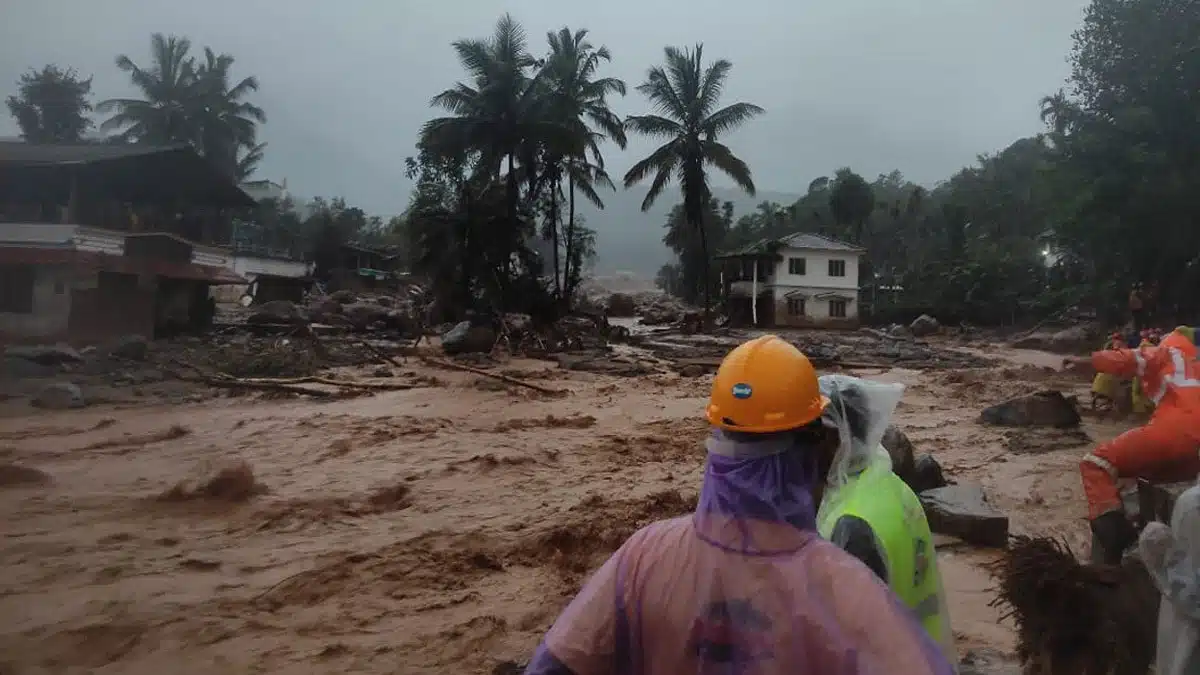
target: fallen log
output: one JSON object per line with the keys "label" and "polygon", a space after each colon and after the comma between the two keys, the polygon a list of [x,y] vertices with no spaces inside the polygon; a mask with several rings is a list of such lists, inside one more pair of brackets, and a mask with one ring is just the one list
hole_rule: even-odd
{"label": "fallen log", "polygon": [[546,387],[508,376],[456,363],[444,361],[426,356],[420,356],[422,361],[432,366],[447,369],[470,373],[490,378],[510,384],[523,387],[549,395],[563,395],[567,393],[563,390]]}
{"label": "fallen log", "polygon": [[344,388],[336,392],[281,383],[248,381],[233,379],[206,377],[195,378],[181,377],[182,380],[197,382],[220,388],[239,389],[259,391],[268,391],[309,396],[316,398],[330,398],[347,396],[347,389]]}
{"label": "fallen log", "polygon": [[227,376],[220,379],[229,380],[250,384],[276,385],[321,384],[342,388],[348,388],[369,390],[390,391],[408,390],[421,387],[421,385],[406,383],[373,383],[339,380],[317,376],[309,376],[294,378],[231,378]]}

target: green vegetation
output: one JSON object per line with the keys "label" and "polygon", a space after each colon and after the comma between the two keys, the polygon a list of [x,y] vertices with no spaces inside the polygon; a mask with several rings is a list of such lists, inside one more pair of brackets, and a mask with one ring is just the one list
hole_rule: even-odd
{"label": "green vegetation", "polygon": [[[306,231],[333,227],[341,238],[403,241],[416,271],[430,278],[443,307],[518,310],[548,315],[568,310],[598,237],[575,212],[579,198],[600,207],[615,188],[603,153],[625,148],[627,134],[651,136],[662,143],[622,177],[625,187],[648,182],[645,210],[678,182],[681,198],[665,224],[664,242],[677,256],[657,274],[660,285],[700,305],[714,305],[715,253],[804,230],[859,243],[869,251],[861,280],[876,320],[902,320],[927,310],[950,322],[1005,323],[1031,320],[1078,305],[1116,316],[1133,282],[1158,283],[1160,311],[1182,321],[1196,321],[1200,305],[1200,124],[1200,5],[1189,0],[1091,0],[1070,57],[1072,72],[1064,89],[1043,100],[1044,133],[1012,143],[932,187],[914,185],[897,170],[868,181],[848,167],[812,181],[794,204],[763,203],[752,213],[734,214],[732,205],[714,200],[708,170],[713,168],[753,195],[752,171],[721,139],[764,111],[751,103],[722,104],[720,92],[733,67],[725,60],[704,61],[703,49],[666,48],[662,65],[651,67],[637,91],[649,103],[649,113],[618,120],[608,102],[627,93],[625,83],[603,75],[611,52],[593,43],[586,29],[549,32],[544,49],[532,50],[521,24],[504,15],[489,37],[452,43],[465,77],[431,100],[444,114],[423,125],[407,171],[416,183],[405,215],[385,224],[335,200],[300,219],[284,205],[267,205],[255,222]],[[143,69],[124,56],[117,63],[144,94],[141,99],[103,101],[96,110],[114,113],[100,128],[118,132],[118,141],[188,142],[234,176],[246,176],[264,150],[253,131],[266,117],[246,99],[258,88],[254,77],[233,82],[233,58],[206,49],[202,59],[191,58],[187,39],[154,36],[150,67]],[[52,66],[24,75],[8,105],[31,142],[75,141],[87,128],[89,82]]]}

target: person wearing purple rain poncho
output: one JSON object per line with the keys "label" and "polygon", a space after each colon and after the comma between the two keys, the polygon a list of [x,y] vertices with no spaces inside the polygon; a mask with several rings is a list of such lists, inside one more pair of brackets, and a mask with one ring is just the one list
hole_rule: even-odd
{"label": "person wearing purple rain poncho", "polygon": [[793,346],[775,336],[763,336],[739,346],[724,359],[714,381],[706,417],[713,426],[700,500],[694,514],[651,524],[630,537],[593,576],[548,631],[525,671],[526,675],[580,675],[726,673],[841,675],[943,675],[955,671],[913,616],[867,566],[816,534],[815,511],[838,441],[837,432],[821,423],[826,404],[810,361]]}

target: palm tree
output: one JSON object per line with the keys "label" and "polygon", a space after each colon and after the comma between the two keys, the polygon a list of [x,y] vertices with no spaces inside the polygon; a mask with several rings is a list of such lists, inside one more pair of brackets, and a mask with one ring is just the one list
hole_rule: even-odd
{"label": "palm tree", "polygon": [[230,54],[217,54],[206,46],[204,62],[195,68],[195,81],[193,97],[194,119],[199,131],[198,145],[201,153],[228,175],[237,177],[239,170],[238,150],[248,150],[247,158],[254,164],[261,159],[263,146],[256,144],[257,125],[266,122],[266,116],[261,108],[244,100],[247,95],[258,90],[259,85],[255,76],[247,77],[231,86],[231,70],[235,60]]}
{"label": "palm tree", "polygon": [[420,133],[420,144],[430,152],[447,157],[473,155],[478,158],[477,169],[490,179],[498,179],[507,161],[507,210],[510,223],[516,224],[519,198],[516,161],[525,155],[528,139],[536,137],[544,121],[540,115],[539,83],[528,72],[536,63],[527,49],[524,29],[507,13],[498,20],[491,38],[455,41],[453,46],[462,65],[470,77],[470,84],[460,83],[434,97],[430,104],[450,112],[454,116],[436,118],[425,123]]}
{"label": "palm tree", "polygon": [[[636,89],[650,100],[656,114],[627,117],[626,128],[636,133],[668,140],[635,165],[625,174],[624,183],[627,189],[653,174],[653,179],[642,205],[644,211],[649,209],[674,178],[679,180],[684,200],[684,213],[688,226],[699,232],[702,261],[701,269],[708,270],[709,252],[703,222],[705,206],[711,197],[706,168],[711,165],[725,174],[750,195],[756,194],[750,168],[717,139],[765,111],[758,106],[741,101],[717,110],[718,101],[733,64],[721,58],[706,67],[702,65],[702,45],[697,45],[694,50],[665,47],[665,66],[654,66],[648,72],[646,81]],[[708,322],[711,300],[711,277],[707,272],[704,276],[705,323]]]}
{"label": "palm tree", "polygon": [[95,107],[98,113],[115,113],[100,126],[103,131],[119,130],[118,138],[125,142],[159,143],[196,142],[198,133],[191,115],[192,96],[196,75],[193,61],[189,56],[191,42],[186,38],[155,33],[151,40],[151,68],[143,69],[125,55],[117,56],[116,66],[129,74],[133,84],[144,94],[144,99],[109,99],[101,102]]}
{"label": "palm tree", "polygon": [[604,169],[604,160],[599,145],[605,140],[612,140],[621,150],[627,146],[627,139],[623,123],[608,105],[608,96],[614,94],[625,96],[626,84],[617,78],[595,78],[597,71],[603,63],[611,61],[611,54],[605,46],[595,47],[587,40],[588,30],[582,29],[574,32],[566,27],[547,34],[550,53],[542,70],[547,91],[547,108],[551,119],[564,127],[559,147],[548,147],[545,171],[554,178],[551,190],[550,226],[553,248],[556,288],[565,304],[569,302],[572,289],[559,287],[558,234],[558,204],[559,184],[565,176],[567,182],[568,220],[566,236],[566,268],[564,276],[569,282],[576,237],[575,217],[576,190],[599,208],[605,207],[595,186],[615,188]]}
{"label": "palm tree", "polygon": [[259,143],[244,149],[245,153],[237,160],[234,176],[236,180],[240,183],[249,179],[257,169],[257,166],[263,158],[267,143]]}

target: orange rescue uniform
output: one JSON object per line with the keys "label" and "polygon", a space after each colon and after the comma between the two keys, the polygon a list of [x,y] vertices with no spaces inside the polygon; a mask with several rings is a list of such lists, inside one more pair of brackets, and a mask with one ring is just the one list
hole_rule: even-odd
{"label": "orange rescue uniform", "polygon": [[1091,520],[1109,511],[1122,508],[1117,481],[1121,478],[1142,478],[1155,482],[1174,482],[1194,479],[1200,471],[1200,370],[1196,346],[1181,332],[1176,331],[1165,337],[1158,346],[1143,346],[1136,349],[1107,350],[1092,353],[1092,364],[1096,371],[1124,378],[1138,378],[1142,391],[1156,406],[1147,425],[1133,429],[1098,447],[1081,461],[1080,468]]}

